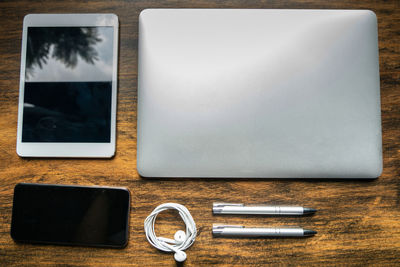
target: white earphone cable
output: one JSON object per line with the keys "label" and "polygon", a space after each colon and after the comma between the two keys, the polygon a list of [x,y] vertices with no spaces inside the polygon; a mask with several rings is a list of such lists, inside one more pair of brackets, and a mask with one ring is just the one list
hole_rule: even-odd
{"label": "white earphone cable", "polygon": [[[197,233],[196,225],[189,211],[185,206],[175,203],[164,203],[155,208],[149,216],[145,219],[144,224],[144,228],[146,235],[147,239],[151,245],[160,250],[167,252],[175,252],[175,259],[178,261],[183,261],[186,259],[186,255],[183,251],[190,247],[194,243]],[[169,209],[174,209],[178,211],[180,215],[186,226],[186,233],[183,233],[183,231],[178,231],[175,235],[175,240],[170,239],[156,236],[154,227],[158,213]]]}

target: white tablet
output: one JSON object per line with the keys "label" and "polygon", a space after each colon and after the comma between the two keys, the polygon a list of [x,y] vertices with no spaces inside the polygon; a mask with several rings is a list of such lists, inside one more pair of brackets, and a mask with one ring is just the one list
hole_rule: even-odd
{"label": "white tablet", "polygon": [[24,17],[21,58],[20,90],[17,140],[17,155],[25,157],[112,157],[115,151],[116,106],[117,88],[118,19],[115,14],[31,14]]}

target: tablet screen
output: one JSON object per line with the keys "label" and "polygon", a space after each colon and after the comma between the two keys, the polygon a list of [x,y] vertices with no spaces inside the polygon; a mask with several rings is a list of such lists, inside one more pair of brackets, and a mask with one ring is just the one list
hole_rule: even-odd
{"label": "tablet screen", "polygon": [[113,67],[113,27],[102,26],[100,27],[28,27],[26,49],[24,99],[22,133],[22,142],[99,143],[110,143],[111,127],[112,75]]}

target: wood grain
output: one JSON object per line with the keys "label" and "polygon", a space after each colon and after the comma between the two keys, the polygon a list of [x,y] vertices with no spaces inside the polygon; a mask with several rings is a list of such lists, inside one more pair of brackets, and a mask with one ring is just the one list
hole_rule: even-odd
{"label": "wood grain", "polygon": [[[114,266],[135,265],[144,266],[175,265],[172,255],[159,252],[147,243],[143,230],[143,221],[155,206],[164,202],[176,202],[186,205],[192,213],[198,226],[199,234],[195,243],[187,252],[188,258],[185,266],[203,266],[210,265],[233,266],[279,264],[288,265],[400,265],[400,86],[400,1],[394,1],[273,1],[241,1],[237,0],[221,1],[174,1],[98,1],[0,1],[0,266],[23,265],[78,265]],[[323,8],[346,9],[372,9],[378,16],[379,33],[384,170],[380,178],[372,181],[306,180],[150,179],[140,178],[136,170],[137,50],[138,28],[138,16],[141,10],[150,7],[253,8]],[[119,15],[120,25],[119,73],[117,129],[117,154],[112,160],[79,159],[20,159],[15,152],[16,143],[21,37],[23,16],[29,13],[80,13],[111,12]],[[130,226],[130,241],[125,250],[20,244],[13,242],[9,234],[11,219],[13,188],[19,182],[92,185],[124,186],[129,188],[132,194]],[[297,225],[317,230],[318,234],[314,238],[296,239],[224,239],[211,237],[211,225],[216,222],[234,224],[279,226],[284,225]],[[254,203],[296,204],[320,208],[316,216],[302,217],[212,216],[211,207],[213,201],[224,201]],[[179,227],[180,223],[173,212],[168,212],[159,217],[159,234],[172,235]]]}

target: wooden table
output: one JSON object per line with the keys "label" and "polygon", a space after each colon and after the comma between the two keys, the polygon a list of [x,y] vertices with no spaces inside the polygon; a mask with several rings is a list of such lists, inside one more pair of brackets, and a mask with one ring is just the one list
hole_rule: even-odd
{"label": "wooden table", "polygon": [[[199,232],[195,244],[187,251],[188,259],[185,265],[192,266],[216,264],[237,266],[273,264],[298,265],[307,264],[362,265],[366,264],[389,265],[400,265],[400,82],[400,1],[394,1],[318,1],[205,1],[119,1],[0,1],[0,221],[0,266],[37,264],[44,265],[90,265],[105,266],[138,265],[142,266],[175,265],[172,255],[160,252],[147,243],[143,229],[143,221],[155,206],[164,202],[176,202],[186,205],[195,219]],[[146,179],[139,177],[136,168],[137,61],[138,17],[140,11],[150,7],[253,8],[311,8],[372,9],[378,16],[379,31],[384,171],[379,179],[367,181],[351,180],[274,180],[182,179]],[[19,158],[15,151],[16,143],[21,37],[23,16],[29,13],[76,13],[81,12],[112,12],[119,16],[120,24],[119,77],[117,124],[117,154],[112,160],[85,159],[31,159]],[[22,244],[14,243],[10,236],[13,188],[19,182],[92,185],[125,186],[132,192],[130,227],[130,241],[126,249],[112,249]],[[300,239],[232,239],[212,238],[211,227],[214,222],[234,224],[279,226],[284,225],[298,225],[317,230],[316,237]],[[316,216],[302,217],[212,216],[211,209],[213,201],[224,201],[254,203],[296,204],[320,208]],[[165,236],[171,235],[182,226],[174,212],[165,212],[158,221],[158,234]]]}

